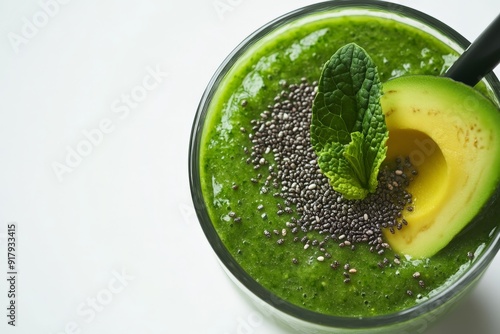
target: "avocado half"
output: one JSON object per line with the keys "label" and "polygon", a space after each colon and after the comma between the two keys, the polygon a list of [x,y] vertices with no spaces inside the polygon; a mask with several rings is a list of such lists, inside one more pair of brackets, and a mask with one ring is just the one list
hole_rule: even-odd
{"label": "avocado half", "polygon": [[403,76],[384,83],[381,102],[389,133],[387,159],[394,159],[399,156],[409,157],[413,166],[418,170],[418,174],[408,188],[413,197],[414,211],[404,213],[408,224],[393,234],[388,231],[384,231],[387,241],[395,251],[417,258],[432,256],[444,247],[477,216],[499,186],[500,178],[500,112],[494,104],[475,89],[447,78],[430,76]]}

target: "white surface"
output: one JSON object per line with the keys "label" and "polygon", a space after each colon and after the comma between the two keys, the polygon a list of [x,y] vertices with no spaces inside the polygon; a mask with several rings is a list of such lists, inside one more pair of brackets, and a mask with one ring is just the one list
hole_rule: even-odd
{"label": "white surface", "polygon": [[[196,108],[205,86],[222,60],[242,39],[263,24],[279,15],[316,1],[288,0],[102,1],[69,1],[54,7],[55,0],[29,1],[0,0],[0,157],[0,311],[0,333],[135,333],[156,334],[179,333],[231,333],[278,334],[289,333],[248,304],[223,273],[197,222],[191,202],[187,171],[189,134]],[[500,333],[500,290],[497,286],[500,275],[500,256],[497,256],[489,271],[468,301],[430,333]],[[459,1],[408,0],[398,2],[434,15],[472,40],[500,11],[498,0]],[[6,227],[11,221],[18,224],[18,315],[16,328],[7,326],[6,238]],[[71,170],[60,170],[60,179],[54,169],[54,162],[64,164],[69,152],[78,148],[89,154],[78,161],[70,157]],[[85,131],[94,135],[95,145],[85,146]],[[131,93],[137,95],[128,108],[125,100]],[[44,15],[40,4],[51,3],[47,10],[51,15]],[[16,47],[14,34],[23,38]],[[35,22],[41,27],[34,30],[28,27]]]}

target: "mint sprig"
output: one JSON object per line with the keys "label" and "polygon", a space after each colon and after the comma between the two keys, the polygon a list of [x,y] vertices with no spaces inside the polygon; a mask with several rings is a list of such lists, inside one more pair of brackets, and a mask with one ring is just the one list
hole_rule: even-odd
{"label": "mint sprig", "polygon": [[327,176],[332,187],[348,199],[363,199],[370,193],[375,191],[378,184],[377,178],[380,167],[386,156],[387,148],[385,144],[388,138],[388,132],[380,102],[382,87],[378,74],[376,66],[364,49],[352,42],[339,49],[324,66],[319,82],[317,94],[313,103],[311,127],[311,142],[318,157],[318,164],[323,173]]}

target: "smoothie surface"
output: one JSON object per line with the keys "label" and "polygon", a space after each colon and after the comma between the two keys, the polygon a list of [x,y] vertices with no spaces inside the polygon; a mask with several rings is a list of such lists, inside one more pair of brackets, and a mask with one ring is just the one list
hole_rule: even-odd
{"label": "smoothie surface", "polygon": [[[200,170],[202,189],[211,220],[225,246],[242,268],[259,283],[280,297],[292,303],[320,313],[341,316],[363,317],[397,312],[425,300],[449,284],[471,265],[471,253],[477,257],[490,239],[490,234],[495,226],[493,222],[468,228],[467,233],[459,235],[447,247],[431,258],[414,260],[401,255],[399,264],[393,262],[395,254],[388,250],[383,256],[370,252],[367,244],[357,244],[355,250],[340,247],[333,241],[327,246],[332,258],[339,261],[341,268],[332,269],[330,259],[318,262],[317,257],[323,255],[316,246],[305,250],[302,243],[292,241],[293,235],[285,236],[283,245],[277,243],[278,236],[265,237],[263,231],[281,230],[292,217],[297,217],[297,212],[277,215],[277,208],[284,200],[272,195],[273,189],[264,195],[261,191],[263,182],[269,172],[266,168],[256,171],[246,162],[251,144],[249,137],[251,121],[274,104],[274,98],[283,89],[281,83],[300,83],[303,77],[310,82],[319,80],[323,65],[337,49],[346,44],[354,42],[366,50],[378,67],[382,83],[392,78],[408,74],[422,74],[439,75],[456,59],[456,52],[433,37],[401,23],[369,16],[328,18],[279,29],[280,33],[259,41],[237,61],[222,81],[211,102],[204,127],[201,145]],[[348,283],[344,283],[342,266],[346,263],[357,270]],[[377,265],[384,257],[391,261],[382,268]],[[233,217],[234,213],[240,218],[236,223]],[[310,231],[311,238],[318,232]],[[415,272],[420,274],[416,280]]]}

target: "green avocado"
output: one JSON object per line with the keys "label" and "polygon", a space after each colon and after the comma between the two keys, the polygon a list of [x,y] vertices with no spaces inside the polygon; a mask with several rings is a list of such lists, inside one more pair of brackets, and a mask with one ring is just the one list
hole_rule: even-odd
{"label": "green avocado", "polygon": [[409,190],[414,199],[413,211],[404,213],[409,225],[392,233],[385,231],[385,237],[394,250],[415,258],[428,257],[436,253],[443,248],[478,215],[499,186],[500,176],[500,111],[491,101],[473,88],[447,78],[430,76],[404,76],[386,82],[383,86],[382,107],[389,133],[387,159],[394,159],[399,156],[409,157],[413,166],[418,170],[418,174],[410,185]]}

